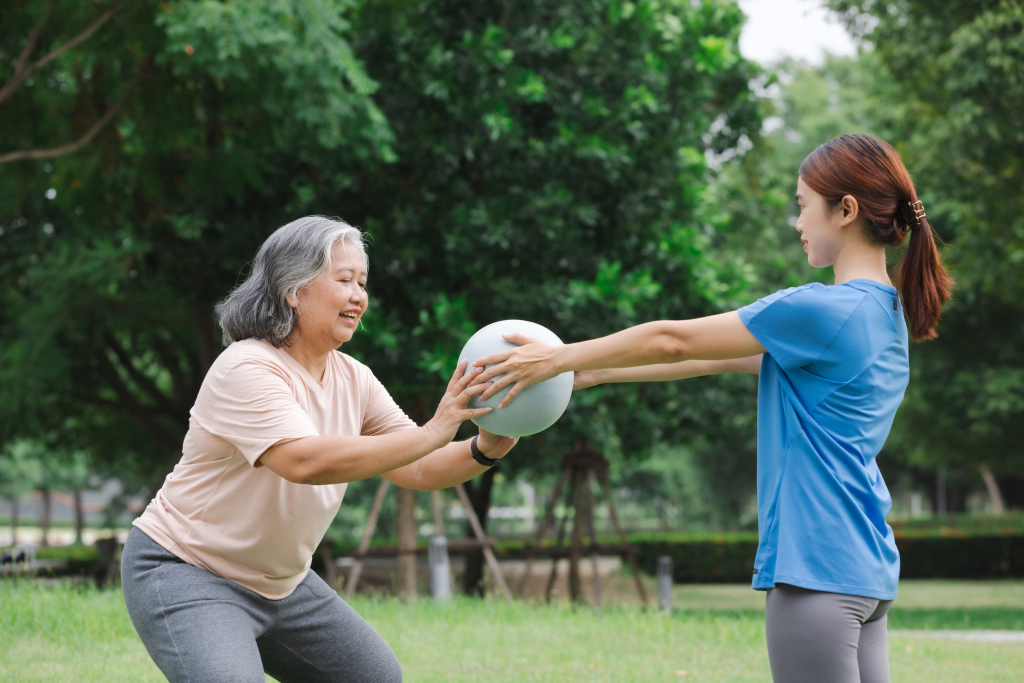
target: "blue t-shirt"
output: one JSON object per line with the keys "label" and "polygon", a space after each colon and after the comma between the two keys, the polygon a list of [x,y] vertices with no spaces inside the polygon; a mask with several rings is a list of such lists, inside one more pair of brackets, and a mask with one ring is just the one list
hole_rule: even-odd
{"label": "blue t-shirt", "polygon": [[757,481],[759,544],[754,566],[753,588],[765,590],[780,582],[815,590],[888,600],[896,598],[900,559],[892,530],[885,521],[892,500],[875,461],[887,437],[909,380],[908,334],[896,288],[860,278],[833,287],[816,283],[777,292],[739,310],[741,321],[766,349],[760,369],[758,396]]}

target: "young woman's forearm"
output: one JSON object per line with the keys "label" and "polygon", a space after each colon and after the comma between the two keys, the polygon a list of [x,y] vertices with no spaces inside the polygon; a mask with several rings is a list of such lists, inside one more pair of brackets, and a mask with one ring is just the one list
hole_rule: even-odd
{"label": "young woman's forearm", "polygon": [[694,320],[658,321],[642,324],[602,338],[558,347],[553,353],[558,372],[634,367],[661,364],[675,364],[690,360],[722,360],[749,357],[763,352],[763,348],[744,326],[736,311]]}
{"label": "young woman's forearm", "polygon": [[714,361],[695,360],[669,364],[661,364],[627,368],[615,368],[590,371],[596,384],[641,382],[671,381],[703,376],[736,372],[758,374],[761,355],[743,358]]}
{"label": "young woman's forearm", "polygon": [[316,485],[354,482],[401,468],[417,461],[440,447],[443,443],[433,430],[426,426],[375,436],[312,436],[273,446],[264,453],[258,461],[289,481]]}
{"label": "young woman's forearm", "polygon": [[[431,491],[451,487],[469,480],[485,472],[489,468],[473,461],[469,440],[452,442],[411,464],[384,474],[384,478],[401,487],[424,491]],[[487,457],[500,458],[504,454],[483,452]]]}

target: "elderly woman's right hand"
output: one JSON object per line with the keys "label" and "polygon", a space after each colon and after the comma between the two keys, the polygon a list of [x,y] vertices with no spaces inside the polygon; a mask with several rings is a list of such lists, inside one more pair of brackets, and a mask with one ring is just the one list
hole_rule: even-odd
{"label": "elderly woman's right hand", "polygon": [[468,400],[490,387],[490,382],[469,386],[473,379],[482,372],[484,368],[471,368],[467,371],[467,361],[461,361],[456,369],[439,404],[434,417],[424,426],[435,439],[438,449],[452,440],[463,422],[487,413],[492,409],[488,407],[473,409],[467,407]]}

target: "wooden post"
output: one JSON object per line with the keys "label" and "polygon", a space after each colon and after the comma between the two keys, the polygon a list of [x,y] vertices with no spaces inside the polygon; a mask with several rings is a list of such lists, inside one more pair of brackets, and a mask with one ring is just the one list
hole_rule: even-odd
{"label": "wooden post", "polygon": [[[552,555],[552,565],[545,591],[545,601],[550,603],[552,590],[557,577],[558,562],[557,551]],[[568,500],[566,506],[566,513],[560,518],[559,523],[556,540],[552,550],[556,551],[563,546],[565,532],[568,521]],[[572,487],[568,489],[570,498]]]}
{"label": "wooden post", "polygon": [[618,520],[607,475],[606,469],[599,472],[598,476],[607,501],[610,519],[619,535],[621,542],[626,549],[627,556],[635,582],[637,590],[643,604],[646,606],[647,602],[646,592],[643,587],[640,576],[638,567],[636,562],[635,551],[629,543],[626,535]]}
{"label": "wooden post", "polygon": [[595,477],[593,469],[587,469],[586,496],[587,520],[591,546],[591,561],[595,604],[600,607],[602,604],[602,597],[601,582],[599,574],[597,547],[597,542],[594,518],[595,510],[595,497],[593,491],[593,487],[595,483]]}
{"label": "wooden post", "polygon": [[77,488],[74,491],[75,532],[75,543],[81,545],[83,542],[84,517],[82,503],[82,494],[81,489]]}
{"label": "wooden post", "polygon": [[570,551],[569,576],[569,585],[570,601],[575,602],[582,600],[579,571],[579,562],[582,551],[582,541],[586,515],[583,503],[583,487],[584,481],[583,470],[577,467],[573,469],[572,498],[574,512]]}
{"label": "wooden post", "polygon": [[415,490],[398,487],[397,534],[398,557],[396,562],[399,593],[414,600],[418,594],[417,588],[416,535],[416,528],[414,514],[416,495]]}
{"label": "wooden post", "polygon": [[553,520],[555,509],[563,487],[569,475],[569,468],[563,468],[550,499],[541,525],[536,532],[532,546],[528,548],[525,569],[519,581],[516,592],[518,595],[522,596],[527,585],[534,560],[534,549],[539,547],[545,535]]}
{"label": "wooden post", "polygon": [[390,482],[382,477],[381,482],[376,493],[371,509],[356,555],[356,559],[351,571],[345,583],[344,590],[344,596],[346,600],[350,599],[357,587],[362,570],[364,559],[377,524],[381,508]]}
{"label": "wooden post", "polygon": [[471,526],[477,539],[481,543],[484,556],[494,578],[495,582],[507,600],[512,601],[513,596],[504,578],[492,549],[487,542],[487,538],[463,484],[459,483],[455,487],[459,497],[465,509]]}
{"label": "wooden post", "polygon": [[330,550],[330,541],[323,540],[320,547],[322,560],[325,568],[325,581],[330,585],[333,590],[337,591],[338,587],[338,579],[337,568],[334,562],[334,559]]}

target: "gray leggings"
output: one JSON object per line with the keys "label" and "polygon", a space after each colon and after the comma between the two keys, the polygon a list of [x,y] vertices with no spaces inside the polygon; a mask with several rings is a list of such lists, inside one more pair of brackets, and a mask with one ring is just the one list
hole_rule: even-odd
{"label": "gray leggings", "polygon": [[399,683],[402,679],[401,667],[387,643],[334,591],[311,570],[292,594],[282,600],[269,600],[235,583],[178,559],[139,529],[133,528],[123,550],[121,568],[124,597],[133,624],[153,660],[171,683],[265,683],[264,671],[283,683],[299,682],[326,683]]}
{"label": "gray leggings", "polygon": [[857,596],[815,591],[784,584],[778,584],[766,594],[766,623],[767,643],[772,676],[775,683],[890,683],[886,643],[887,613],[893,602]]}

